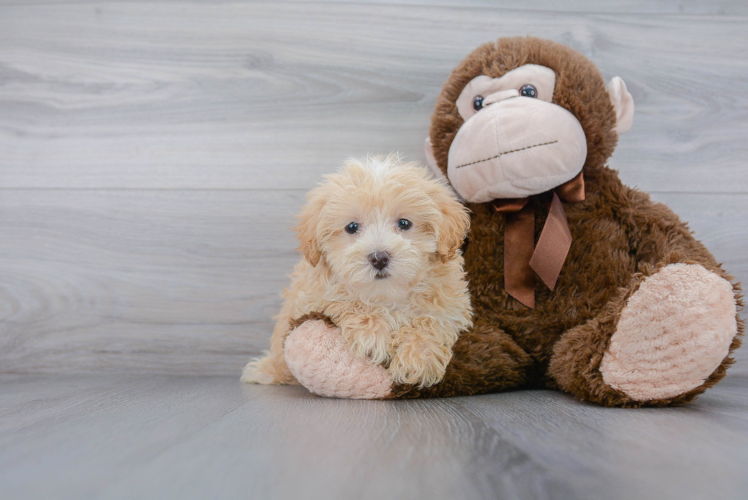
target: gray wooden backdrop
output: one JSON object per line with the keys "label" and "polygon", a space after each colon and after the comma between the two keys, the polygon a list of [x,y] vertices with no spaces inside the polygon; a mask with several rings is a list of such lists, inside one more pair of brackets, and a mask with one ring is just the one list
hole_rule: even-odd
{"label": "gray wooden backdrop", "polygon": [[[623,137],[611,162],[626,182],[651,192],[656,199],[670,204],[737,277],[748,282],[748,218],[748,5],[734,1],[546,1],[316,2],[277,2],[139,1],[131,3],[0,0],[0,373],[129,372],[175,374],[237,374],[248,357],[267,347],[278,295],[296,258],[290,226],[307,190],[349,156],[398,150],[419,160],[435,97],[452,67],[478,44],[503,36],[531,34],[565,43],[593,59],[607,78],[617,75],[625,79],[637,104],[633,130]],[[748,357],[744,354],[735,372],[748,373]]]}

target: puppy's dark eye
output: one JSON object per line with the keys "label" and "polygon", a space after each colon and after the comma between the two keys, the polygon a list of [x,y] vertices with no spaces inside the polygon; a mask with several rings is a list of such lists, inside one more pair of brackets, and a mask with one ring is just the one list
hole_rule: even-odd
{"label": "puppy's dark eye", "polygon": [[473,101],[473,107],[476,112],[482,109],[483,105],[484,97],[480,96],[476,96]]}
{"label": "puppy's dark eye", "polygon": [[520,96],[535,98],[537,97],[537,91],[535,87],[532,85],[528,84],[523,86],[520,90]]}
{"label": "puppy's dark eye", "polygon": [[412,222],[410,220],[406,219],[400,219],[398,222],[398,228],[401,230],[405,231],[409,230],[412,226]]}
{"label": "puppy's dark eye", "polygon": [[355,234],[359,229],[359,224],[355,222],[351,222],[345,227],[345,231],[349,234]]}

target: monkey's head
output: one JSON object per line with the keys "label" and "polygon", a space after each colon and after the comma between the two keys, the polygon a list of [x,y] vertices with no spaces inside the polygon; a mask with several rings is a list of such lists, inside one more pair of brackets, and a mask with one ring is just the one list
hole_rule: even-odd
{"label": "monkey's head", "polygon": [[454,69],[438,97],[426,146],[427,158],[467,202],[480,203],[495,199],[522,198],[550,190],[574,178],[584,169],[586,174],[603,167],[615,148],[618,136],[630,128],[635,107],[622,79],[614,77],[607,87],[598,69],[585,57],[572,49],[554,42],[530,37],[502,38],[477,48]]}

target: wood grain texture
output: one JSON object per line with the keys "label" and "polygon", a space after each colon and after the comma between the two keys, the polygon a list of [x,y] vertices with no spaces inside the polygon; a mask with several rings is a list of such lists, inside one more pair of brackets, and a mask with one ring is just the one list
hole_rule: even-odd
{"label": "wood grain texture", "polygon": [[[308,3],[386,4],[400,6],[437,6],[482,9],[488,7],[506,10],[600,13],[647,14],[699,14],[722,15],[748,15],[748,6],[740,0],[715,0],[707,2],[703,0],[565,0],[561,2],[550,0],[524,0],[520,3],[513,0],[344,0],[317,0],[310,2],[303,0],[274,0],[274,3],[285,3],[289,4]],[[74,3],[70,0],[0,0],[0,5],[34,5],[67,4]],[[212,4],[261,3],[254,0],[211,0]],[[101,4],[103,0],[73,0],[78,4]],[[175,4],[184,3],[185,0],[158,0],[158,3],[168,3]],[[155,0],[131,0],[127,3],[153,3]]]}
{"label": "wood grain texture", "polygon": [[646,190],[748,192],[746,177],[741,172],[748,149],[745,139],[748,105],[745,77],[748,61],[735,55],[748,52],[745,18],[733,16],[596,14],[397,5],[253,3],[249,4],[167,3],[12,5],[2,6],[0,68],[0,157],[0,187],[177,188],[305,188],[347,156],[398,150],[419,159],[435,97],[451,68],[478,44],[503,36],[531,34],[563,42],[591,57],[607,78],[620,74],[626,80],[638,106],[633,131],[623,139],[614,159],[626,174],[625,180]]}
{"label": "wood grain texture", "polygon": [[748,461],[748,378],[730,378],[688,407],[641,410],[605,409],[582,403],[552,391],[528,391],[464,398],[389,402],[322,399],[299,387],[267,387],[242,385],[234,378],[208,377],[126,376],[0,377],[0,486],[4,500],[35,498],[167,499],[218,498],[307,499],[326,498],[545,499],[564,500],[653,498],[685,500],[711,498],[744,499]]}
{"label": "wood grain texture", "polygon": [[[306,191],[349,156],[398,150],[418,160],[436,95],[451,68],[478,44],[506,35],[533,34],[566,43],[592,58],[606,77],[623,76],[637,102],[634,128],[623,137],[611,162],[624,179],[674,207],[736,277],[748,282],[747,242],[748,178],[744,175],[748,148],[748,71],[745,4],[737,1],[565,2],[530,1],[521,3],[451,2],[324,2],[40,1],[22,2],[2,0],[0,4],[0,373],[105,371],[227,375],[237,373],[248,357],[266,348],[280,292],[297,257],[290,226]],[[731,372],[748,374],[747,353]]]}
{"label": "wood grain texture", "polygon": [[[0,372],[44,372],[139,369],[160,373],[210,374],[225,375],[238,372],[249,357],[268,347],[273,317],[280,309],[279,295],[295,262],[299,259],[292,230],[293,216],[303,202],[305,191],[197,190],[14,190],[1,192],[0,258]],[[734,275],[748,283],[748,267],[744,255],[748,195],[674,194],[657,194],[656,199],[673,207]],[[741,364],[732,371],[747,371],[742,353]]]}
{"label": "wood grain texture", "polygon": [[149,369],[168,373],[237,374],[249,356],[265,348],[272,328],[271,318],[280,308],[279,295],[297,258],[294,235],[289,229],[293,221],[292,211],[302,203],[304,191],[261,192],[257,191],[61,191],[25,190],[3,192],[0,249],[0,327],[0,371],[77,371],[89,369]]}

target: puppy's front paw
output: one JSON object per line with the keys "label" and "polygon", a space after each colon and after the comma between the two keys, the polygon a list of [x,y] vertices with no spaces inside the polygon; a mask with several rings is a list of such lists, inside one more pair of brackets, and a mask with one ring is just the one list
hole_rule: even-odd
{"label": "puppy's front paw", "polygon": [[343,337],[350,345],[352,350],[357,356],[369,358],[374,364],[382,364],[386,362],[390,359],[390,337],[389,332],[386,326],[381,320],[374,316],[360,316],[355,322],[347,323],[342,326],[342,331]]}
{"label": "puppy's front paw", "polygon": [[388,370],[394,381],[399,383],[417,385],[421,387],[428,387],[441,381],[452,356],[452,351],[445,346],[430,342],[417,339],[410,339],[403,342],[398,346],[390,364]]}

